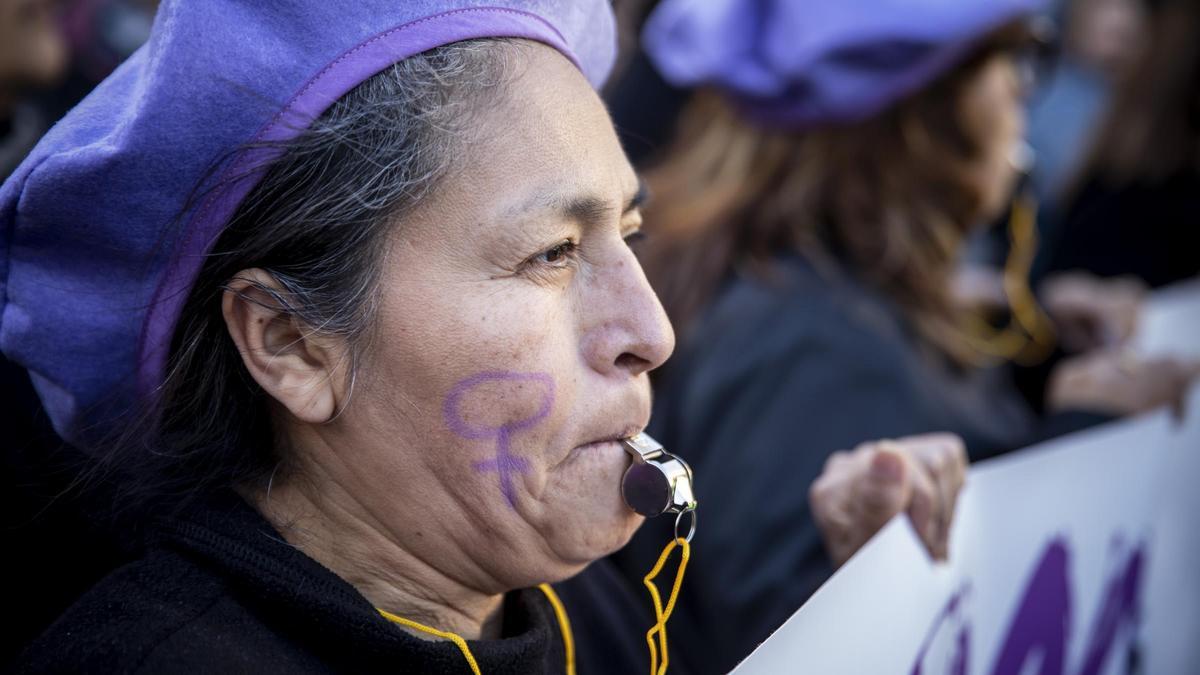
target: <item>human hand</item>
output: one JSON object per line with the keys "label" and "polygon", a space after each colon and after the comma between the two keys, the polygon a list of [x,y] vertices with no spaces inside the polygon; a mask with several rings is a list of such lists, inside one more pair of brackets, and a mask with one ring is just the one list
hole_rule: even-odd
{"label": "human hand", "polygon": [[1103,279],[1084,272],[1066,272],[1049,277],[1041,286],[1040,298],[1044,308],[1054,321],[1063,348],[1069,352],[1078,353],[1100,348],[1115,347],[1126,343],[1135,330],[1147,288],[1144,283],[1133,277]]}
{"label": "human hand", "polygon": [[967,458],[962,439],[953,434],[936,433],[860,444],[852,451],[836,451],[828,460],[823,472],[810,488],[809,499],[813,514],[835,566],[841,566],[897,513],[907,512],[917,532],[935,559],[945,559],[948,552],[948,538],[957,498],[966,479]]}
{"label": "human hand", "polygon": [[1121,416],[1144,412],[1166,404],[1180,411],[1191,382],[1200,375],[1200,362],[1187,362],[1168,357],[1142,357],[1127,349],[1097,351],[1064,360],[1053,371],[1047,386],[1047,407],[1052,410],[1081,410]]}

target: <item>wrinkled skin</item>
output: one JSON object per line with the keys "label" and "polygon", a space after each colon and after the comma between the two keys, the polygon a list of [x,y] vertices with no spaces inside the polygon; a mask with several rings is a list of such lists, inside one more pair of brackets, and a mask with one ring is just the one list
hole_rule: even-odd
{"label": "wrinkled skin", "polygon": [[[251,374],[279,405],[279,419],[298,467],[294,477],[276,476],[269,497],[260,491],[253,497],[291,541],[359,587],[379,607],[467,635],[494,634],[501,597],[508,590],[564,579],[625,544],[642,521],[622,501],[619,484],[628,460],[617,440],[643,429],[650,413],[648,371],[662,364],[675,346],[673,332],[625,239],[642,224],[634,200],[640,186],[600,100],[574,66],[550,47],[528,44],[514,51],[521,64],[472,122],[475,133],[458,164],[431,195],[397,225],[387,248],[374,335],[350,388],[347,345],[314,333],[255,299],[252,282],[274,283],[262,269],[238,273],[225,300],[226,319]],[[508,458],[503,472],[495,465],[500,455]]]}

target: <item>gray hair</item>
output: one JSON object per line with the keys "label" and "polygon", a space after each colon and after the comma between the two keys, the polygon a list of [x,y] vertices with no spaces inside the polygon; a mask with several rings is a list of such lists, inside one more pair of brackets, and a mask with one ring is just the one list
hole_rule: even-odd
{"label": "gray hair", "polygon": [[174,336],[166,377],[146,430],[135,443],[123,442],[102,461],[124,475],[118,485],[119,508],[140,513],[178,505],[205,491],[264,479],[288,459],[272,426],[268,397],[250,377],[225,325],[220,306],[229,281],[242,269],[263,268],[278,282],[278,288],[258,287],[311,331],[343,337],[351,348],[350,378],[372,332],[385,239],[406,212],[436,191],[463,151],[482,99],[509,76],[513,40],[483,39],[450,44],[407,59],[370,78],[343,97],[296,138],[283,144],[263,179],[245,199],[209,255],[186,304]]}

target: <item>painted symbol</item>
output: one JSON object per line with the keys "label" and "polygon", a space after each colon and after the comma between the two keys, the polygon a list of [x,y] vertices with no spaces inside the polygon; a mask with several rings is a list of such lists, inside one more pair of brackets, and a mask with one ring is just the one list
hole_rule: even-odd
{"label": "painted symbol", "polygon": [[[512,453],[511,442],[514,434],[532,428],[544,419],[552,409],[555,389],[553,380],[547,373],[524,373],[505,371],[491,371],[479,373],[458,382],[445,399],[443,411],[446,424],[456,435],[469,440],[495,440],[495,454],[492,458],[474,463],[473,467],[479,472],[497,472],[501,491],[510,506],[515,508],[516,494],[513,479],[514,474],[527,472],[530,468],[527,460]],[[511,395],[523,392],[527,385],[534,385],[541,390],[541,399],[536,409],[526,416],[497,425],[481,424],[468,419],[462,405],[469,394],[478,393],[484,385],[511,385],[511,390],[502,390],[500,402]]]}

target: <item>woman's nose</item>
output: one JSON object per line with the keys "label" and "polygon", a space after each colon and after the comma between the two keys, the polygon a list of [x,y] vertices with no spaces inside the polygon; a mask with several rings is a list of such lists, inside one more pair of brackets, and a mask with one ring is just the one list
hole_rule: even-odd
{"label": "woman's nose", "polygon": [[650,286],[638,261],[627,247],[622,254],[595,277],[595,287],[584,299],[585,353],[590,365],[597,371],[607,375],[636,376],[661,366],[673,351],[675,343],[674,332],[659,299]]}

